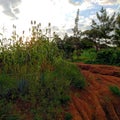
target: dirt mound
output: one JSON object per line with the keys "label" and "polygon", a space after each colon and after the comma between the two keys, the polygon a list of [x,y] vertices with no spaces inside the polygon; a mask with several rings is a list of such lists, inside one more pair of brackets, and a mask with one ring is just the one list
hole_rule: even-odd
{"label": "dirt mound", "polygon": [[71,101],[69,107],[69,111],[72,115],[73,116],[73,120],[120,120],[120,97],[116,95],[115,95],[109,90],[109,86],[114,85],[118,85],[116,86],[120,87],[120,67],[109,66],[105,65],[94,65],[79,63],[77,63],[78,66],[81,70],[85,77],[87,81],[87,86],[84,90],[80,90],[73,88],[72,87],[71,94]]}

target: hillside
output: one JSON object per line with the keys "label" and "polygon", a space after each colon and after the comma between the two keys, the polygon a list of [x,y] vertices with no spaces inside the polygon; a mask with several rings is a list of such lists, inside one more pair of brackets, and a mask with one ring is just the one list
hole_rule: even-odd
{"label": "hillside", "polygon": [[79,90],[74,88],[72,88],[71,93],[71,101],[69,107],[69,111],[72,115],[73,116],[73,120],[119,120],[120,118],[120,97],[114,94],[110,91],[109,86],[114,85],[118,85],[116,86],[120,87],[120,67],[116,67],[104,65],[92,65],[80,63],[77,63],[78,67],[80,68],[86,79],[88,83],[87,87],[83,90]]}

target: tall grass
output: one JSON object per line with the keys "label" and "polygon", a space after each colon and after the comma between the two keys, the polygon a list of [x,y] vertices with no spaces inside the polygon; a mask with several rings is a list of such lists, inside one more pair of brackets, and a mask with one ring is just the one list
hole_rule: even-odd
{"label": "tall grass", "polygon": [[8,44],[8,46],[1,44],[0,61],[0,98],[2,99],[6,99],[8,103],[11,102],[15,101],[18,99],[20,99],[28,101],[32,104],[31,108],[32,110],[37,112],[32,112],[34,118],[44,119],[49,120],[47,119],[56,120],[61,115],[62,111],[62,104],[66,104],[66,102],[70,99],[69,95],[70,85],[71,85],[78,88],[84,88],[85,86],[85,80],[83,76],[81,75],[79,70],[75,65],[68,62],[62,59],[61,53],[53,42],[48,40],[44,37],[42,36],[36,39],[32,36],[29,42],[25,42],[21,39],[14,41],[13,44]]}

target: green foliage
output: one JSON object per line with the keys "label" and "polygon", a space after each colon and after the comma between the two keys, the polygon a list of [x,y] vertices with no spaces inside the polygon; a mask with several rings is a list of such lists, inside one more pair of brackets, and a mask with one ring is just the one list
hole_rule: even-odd
{"label": "green foliage", "polygon": [[96,61],[97,63],[102,64],[116,65],[120,66],[118,65],[120,65],[119,60],[120,62],[120,50],[118,49],[104,49],[102,50],[98,52],[97,51]]}
{"label": "green foliage", "polygon": [[26,95],[29,91],[29,84],[27,80],[23,79],[19,80],[18,79],[17,88],[17,89],[20,95]]}
{"label": "green foliage", "polygon": [[65,54],[65,58],[71,58],[72,56],[72,52],[73,54],[74,50],[78,50],[80,47],[80,38],[71,36],[69,37],[67,37],[64,41],[64,48]]}
{"label": "green foliage", "polygon": [[71,113],[68,113],[68,111],[65,115],[65,120],[72,120],[73,117],[72,117]]}
{"label": "green foliage", "polygon": [[106,49],[107,48],[103,49],[99,50],[101,51],[96,52],[95,49],[93,49],[83,50],[83,51],[80,56],[79,59],[79,61],[90,64],[96,64],[94,63],[101,64],[115,65],[119,66],[120,65],[119,60],[120,62],[120,49],[118,48],[110,48]]}
{"label": "green foliage", "polygon": [[[33,115],[33,119],[52,120],[57,120],[60,116],[61,118],[62,111],[62,107],[63,103],[64,105],[68,103],[70,99],[69,93],[70,91],[70,87],[73,86],[79,88],[84,88],[86,84],[84,76],[80,73],[80,71],[75,64],[63,60],[61,52],[56,45],[57,44],[53,41],[48,41],[50,40],[46,36],[38,35],[39,34],[35,27],[36,23],[34,20],[34,24],[32,27],[32,36],[29,40],[29,41],[25,42],[22,40],[22,36],[18,41],[17,38],[16,34],[13,34],[12,38],[9,44],[9,40],[5,39],[8,44],[9,45],[4,45],[1,41],[0,56],[0,99],[2,100],[6,100],[6,107],[9,107],[9,102],[13,103],[13,101],[16,106],[16,101],[19,100],[26,103],[27,102],[32,105],[31,106],[30,111]],[[73,37],[69,38],[71,39],[66,39],[63,49],[65,50],[67,56],[67,52],[71,56],[72,51],[79,48],[78,44],[76,43],[79,43],[79,38]],[[3,116],[9,113],[9,110],[13,109],[13,104],[11,104],[10,109],[6,108],[4,113],[3,108],[0,112],[3,111],[0,116]],[[12,112],[11,114],[7,119],[11,120],[12,119],[17,119],[17,116],[12,116]],[[59,41],[55,41],[60,45],[62,41],[56,37],[56,38]],[[4,104],[2,103],[0,105],[1,106]],[[14,26],[15,30],[16,26]],[[20,104],[22,104],[21,101]]]}
{"label": "green foliage", "polygon": [[78,8],[77,13],[75,20],[75,25],[73,29],[72,29],[75,37],[79,37],[80,36],[80,32],[78,28],[79,24],[78,26],[79,18],[79,10]]}
{"label": "green foliage", "polygon": [[116,46],[120,47],[120,14],[119,12],[116,18],[116,22],[115,33],[113,37],[113,44],[118,45]]}
{"label": "green foliage", "polygon": [[95,30],[97,34],[96,33],[96,38],[98,38],[98,40],[103,41],[104,38],[105,40],[104,42],[107,44],[107,40],[106,39],[110,39],[111,37],[110,33],[114,30],[115,24],[115,12],[113,15],[109,16],[105,8],[102,7],[99,13],[97,12],[96,14],[98,21],[97,23],[95,20],[92,20],[92,26],[91,24],[92,30]]}
{"label": "green foliage", "polygon": [[16,88],[15,84],[16,86],[16,82],[14,77],[4,74],[0,74],[0,95],[1,99],[3,97],[9,97],[9,95],[12,89],[15,89]]}
{"label": "green foliage", "polygon": [[96,58],[96,54],[97,54],[95,50],[96,49],[90,49],[86,50],[83,50],[83,51],[80,57],[80,61],[86,63],[95,63]]}
{"label": "green foliage", "polygon": [[61,60],[59,60],[55,63],[56,69],[56,73],[59,73],[58,77],[59,76],[61,76],[65,78],[65,79],[70,81],[71,83],[70,84],[78,88],[84,88],[86,84],[85,78],[84,77],[80,72],[80,71],[76,65],[72,63]]}
{"label": "green foliage", "polygon": [[80,43],[80,48],[83,49],[88,49],[93,48],[94,44],[92,40],[91,40],[86,37],[87,38],[83,38]]}
{"label": "green foliage", "polygon": [[60,103],[63,104],[67,104],[70,100],[70,96],[68,95],[62,95],[60,99]]}
{"label": "green foliage", "polygon": [[[58,76],[57,72],[55,75],[54,71],[45,71],[44,73],[44,77],[39,81],[38,86],[36,86],[34,97],[36,101],[39,105],[39,108],[36,109],[38,110],[40,114],[43,119],[56,119],[57,116],[60,111],[58,110],[61,110],[61,100],[64,100],[65,103],[64,97],[68,94],[69,94],[69,87],[70,83],[69,81],[64,79],[60,76]],[[33,93],[32,94],[33,96]]]}
{"label": "green foliage", "polygon": [[116,95],[120,96],[120,88],[117,86],[114,85],[109,87],[110,91]]}
{"label": "green foliage", "polygon": [[[3,50],[0,54],[1,69],[0,80],[0,96],[2,99],[6,99],[8,101],[14,101],[17,99],[21,99],[24,101],[28,101],[32,104],[32,108],[36,110],[36,114],[34,114],[34,119],[48,119],[55,120],[59,117],[62,112],[62,104],[66,104],[70,99],[69,95],[70,85],[71,85],[78,88],[84,88],[86,83],[84,78],[77,67],[77,66],[71,63],[67,62],[62,59],[61,54],[55,44],[41,37],[37,40],[31,38],[31,41],[28,43],[23,43],[22,41],[18,41],[13,44],[14,45],[9,46],[9,49],[5,49],[2,45]],[[16,118],[12,116],[8,118],[10,119],[14,119]],[[37,108],[36,106],[37,103]]]}
{"label": "green foliage", "polygon": [[3,120],[20,120],[20,118],[19,114],[12,114],[11,111],[13,111],[12,103],[8,102],[4,99],[3,99],[1,100],[0,101],[0,119]]}

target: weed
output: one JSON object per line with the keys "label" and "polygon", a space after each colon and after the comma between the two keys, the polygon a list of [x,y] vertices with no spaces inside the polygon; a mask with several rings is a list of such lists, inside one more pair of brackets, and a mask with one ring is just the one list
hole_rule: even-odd
{"label": "weed", "polygon": [[118,86],[112,85],[114,86],[110,86],[109,88],[112,92],[113,93],[116,95],[120,96],[120,88]]}
{"label": "weed", "polygon": [[72,117],[71,113],[67,112],[65,115],[65,120],[72,120],[73,117]]}

